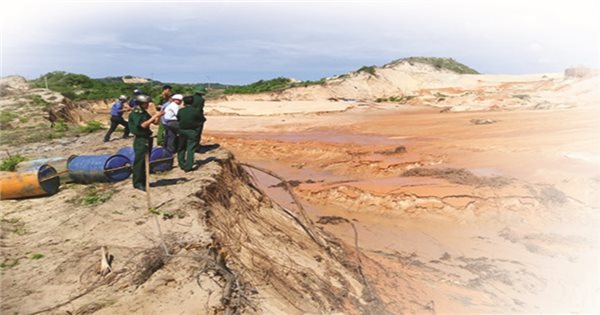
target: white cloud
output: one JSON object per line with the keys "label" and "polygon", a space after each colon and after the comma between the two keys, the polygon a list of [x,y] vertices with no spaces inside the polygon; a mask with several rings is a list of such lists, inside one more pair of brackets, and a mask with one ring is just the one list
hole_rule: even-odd
{"label": "white cloud", "polygon": [[1,5],[4,66],[12,72],[34,72],[27,75],[37,75],[48,69],[64,69],[102,75],[110,71],[140,71],[135,67],[143,60],[147,67],[156,67],[163,63],[172,65],[159,72],[179,78],[183,75],[181,70],[169,74],[169,69],[183,68],[193,72],[212,70],[212,78],[219,78],[221,72],[239,70],[239,81],[251,80],[269,71],[274,76],[289,73],[290,69],[311,69],[312,77],[290,74],[303,79],[315,79],[341,69],[351,69],[368,64],[382,64],[391,60],[411,55],[428,55],[453,57],[485,72],[522,72],[557,71],[573,63],[600,66],[600,1],[518,1],[514,0],[478,1],[368,1],[360,2],[302,2],[258,3],[254,2],[202,3],[177,2],[171,3],[96,2],[88,3],[62,2],[41,2],[37,4],[4,1]]}

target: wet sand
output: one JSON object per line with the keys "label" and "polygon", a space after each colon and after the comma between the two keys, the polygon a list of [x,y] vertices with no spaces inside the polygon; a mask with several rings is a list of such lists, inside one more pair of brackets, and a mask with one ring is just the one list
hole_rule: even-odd
{"label": "wet sand", "polygon": [[[600,178],[599,111],[587,109],[446,113],[428,108],[400,107],[369,110],[358,109],[317,116],[313,114],[281,117],[251,117],[252,125],[235,130],[224,116],[209,117],[206,141],[219,143],[234,152],[240,160],[267,168],[291,181],[314,222],[324,216],[339,216],[356,225],[363,269],[393,312],[433,313],[580,312],[598,311],[600,291],[598,219]],[[274,187],[279,181],[255,172],[256,179],[270,196],[286,207],[294,207],[290,197],[280,188]],[[353,247],[356,241],[353,229],[345,223],[319,225]],[[473,124],[474,119],[489,119],[496,122],[483,125]]]}

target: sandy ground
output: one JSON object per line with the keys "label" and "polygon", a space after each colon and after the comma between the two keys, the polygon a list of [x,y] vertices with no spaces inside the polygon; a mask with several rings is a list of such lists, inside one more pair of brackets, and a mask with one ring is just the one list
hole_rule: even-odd
{"label": "sandy ground", "polygon": [[[600,299],[599,216],[600,203],[597,192],[600,187],[600,106],[532,110],[443,112],[430,106],[366,103],[334,113],[276,114],[272,112],[264,116],[211,116],[207,125],[208,141],[217,142],[230,149],[242,160],[268,168],[282,175],[296,185],[295,191],[303,198],[315,223],[323,216],[343,217],[356,225],[367,272],[384,300],[396,311],[422,313],[598,312]],[[271,177],[256,174],[271,196],[292,207],[291,201]],[[348,224],[336,222],[321,225],[351,245],[355,240],[354,232]],[[321,104],[328,109],[329,101],[314,101],[311,112]],[[257,112],[274,105],[264,101]]]}
{"label": "sandy ground", "polygon": [[[54,197],[2,202],[2,313],[30,313],[60,304],[93,287],[93,291],[52,311],[58,313],[211,313],[224,311],[219,295],[225,284],[216,274],[204,274],[206,249],[217,246],[231,269],[241,271],[240,291],[253,302],[243,310],[250,313],[391,313],[600,313],[600,217],[600,101],[597,76],[570,79],[560,74],[521,76],[462,76],[400,65],[378,70],[378,78],[357,74],[324,92],[313,86],[276,95],[236,96],[229,101],[207,102],[208,117],[203,143],[218,143],[243,162],[266,168],[286,178],[314,223],[305,222],[279,180],[251,168],[245,168],[252,180],[231,163],[225,149],[197,156],[207,164],[196,173],[173,172],[157,176],[156,202],[164,202],[155,214],[138,207],[135,193],[127,183],[96,187],[103,191],[115,189],[119,192],[106,203],[87,207],[75,206],[88,187],[68,186]],[[11,152],[36,157],[115,151],[127,143],[121,139],[102,144],[99,134],[11,148]],[[202,255],[201,260],[182,257],[163,260],[159,269],[155,263],[160,242],[154,221],[163,217],[160,226],[172,237],[168,248],[182,254]],[[97,268],[99,247],[106,246],[115,254],[117,271],[109,280],[98,280]],[[402,102],[374,102],[373,95],[402,95],[413,93],[416,97]],[[105,120],[107,103],[101,105],[96,118]],[[380,81],[397,82],[388,86]]]}
{"label": "sandy ground", "polygon": [[[52,196],[19,200],[3,200],[0,237],[2,314],[35,314],[40,313],[63,314],[215,314],[240,312],[254,314],[300,314],[345,311],[352,314],[384,309],[379,298],[365,288],[365,280],[358,274],[351,250],[347,250],[334,238],[310,225],[299,213],[282,209],[259,190],[226,150],[218,149],[196,155],[198,169],[188,173],[175,169],[169,172],[151,175],[149,209],[145,193],[131,188],[131,180],[114,183],[84,185],[71,183],[62,185],[60,192]],[[101,145],[101,137],[97,134],[78,139],[75,145],[46,145],[45,155],[54,156],[76,152],[101,153],[113,151],[130,141],[117,140]],[[112,258],[112,272],[105,276],[100,275],[101,247],[106,247]],[[85,204],[92,190],[96,196],[107,196],[104,201]]]}

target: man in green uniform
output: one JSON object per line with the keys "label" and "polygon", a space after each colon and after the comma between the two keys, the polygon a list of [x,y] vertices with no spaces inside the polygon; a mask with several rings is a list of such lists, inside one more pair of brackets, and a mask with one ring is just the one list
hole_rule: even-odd
{"label": "man in green uniform", "polygon": [[146,178],[145,163],[146,155],[150,154],[152,147],[152,132],[150,129],[150,124],[157,124],[159,119],[165,112],[160,111],[151,116],[147,111],[149,104],[151,100],[149,96],[145,95],[137,95],[136,100],[137,105],[133,110],[129,116],[129,121],[128,123],[131,133],[135,135],[133,146],[135,154],[135,161],[132,169],[133,173],[133,184],[134,188],[146,191]]}
{"label": "man in green uniform", "polygon": [[195,88],[192,102],[191,107],[195,108],[199,111],[200,115],[198,118],[200,123],[196,129],[197,131],[197,136],[198,150],[200,147],[201,138],[204,124],[206,120],[204,114],[204,107],[205,101],[203,96],[207,93],[207,89],[200,85]]}
{"label": "man in green uniform", "polygon": [[194,164],[194,155],[198,146],[198,130],[203,122],[201,113],[197,108],[192,106],[193,101],[193,97],[188,96],[183,98],[185,107],[179,110],[177,114],[177,119],[179,122],[180,131],[179,129],[179,143],[177,155],[179,167],[186,172],[192,171]]}

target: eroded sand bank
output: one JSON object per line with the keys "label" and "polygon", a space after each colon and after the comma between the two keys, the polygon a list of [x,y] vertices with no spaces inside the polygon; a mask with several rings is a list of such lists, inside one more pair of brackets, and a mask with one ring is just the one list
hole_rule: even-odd
{"label": "eroded sand bank", "polygon": [[[207,142],[217,142],[235,152],[243,160],[272,170],[291,180],[315,222],[325,216],[343,217],[356,225],[365,271],[392,311],[400,312],[587,312],[598,310],[599,283],[598,234],[597,230],[599,202],[597,192],[600,187],[599,109],[590,107],[544,110],[445,112],[427,107],[366,103],[346,110],[330,113],[292,113],[259,117],[231,116],[214,116],[209,118]],[[272,196],[288,207],[295,207],[276,180],[255,172],[255,176]],[[321,226],[351,244],[355,242],[354,231],[345,221],[323,220]],[[317,102],[310,109],[319,108]]]}

